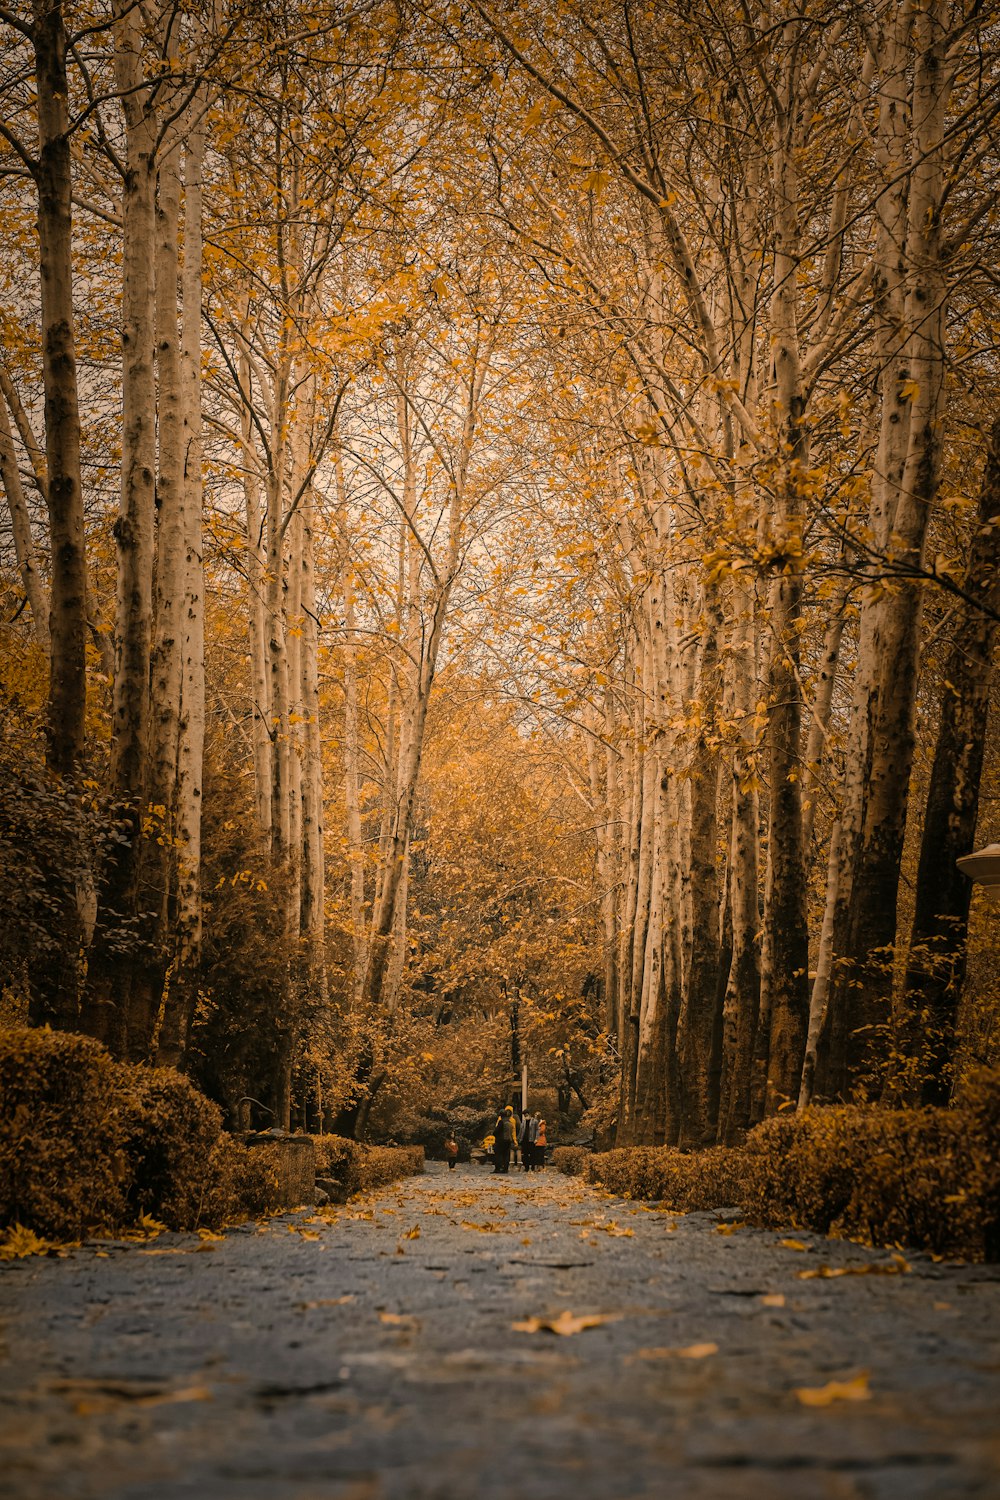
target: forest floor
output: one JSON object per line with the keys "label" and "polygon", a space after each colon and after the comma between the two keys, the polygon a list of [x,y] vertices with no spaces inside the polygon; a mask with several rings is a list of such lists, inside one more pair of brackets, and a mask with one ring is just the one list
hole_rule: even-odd
{"label": "forest floor", "polygon": [[303,1212],[230,1231],[221,1240],[163,1234],[145,1244],[92,1241],[61,1259],[28,1259],[0,1271],[0,1496],[5,1500],[530,1500],[623,1500],[627,1497],[749,1500],[952,1500],[1000,1495],[1000,1273],[997,1268],[939,1264],[922,1255],[903,1258],[807,1234],[751,1230],[733,1213],[674,1214],[605,1195],[555,1173],[494,1175],[486,1169],[430,1167],[428,1174],[321,1216]]}

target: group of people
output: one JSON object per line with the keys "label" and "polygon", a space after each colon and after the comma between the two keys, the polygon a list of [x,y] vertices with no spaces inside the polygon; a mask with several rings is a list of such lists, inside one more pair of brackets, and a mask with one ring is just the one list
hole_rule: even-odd
{"label": "group of people", "polygon": [[516,1166],[517,1151],[520,1150],[523,1170],[530,1171],[544,1167],[545,1151],[547,1145],[545,1121],[525,1109],[519,1121],[511,1105],[507,1105],[499,1113],[493,1129],[494,1173],[508,1173],[512,1158]]}

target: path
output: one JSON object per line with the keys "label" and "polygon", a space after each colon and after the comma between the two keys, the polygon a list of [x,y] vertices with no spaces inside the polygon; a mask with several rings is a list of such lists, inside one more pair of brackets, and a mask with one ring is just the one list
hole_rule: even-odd
{"label": "path", "polygon": [[[532,1177],[433,1167],[426,1176],[339,1211],[330,1225],[301,1214],[228,1233],[220,1242],[166,1234],[147,1245],[88,1245],[63,1259],[31,1260],[0,1267],[0,1497],[4,1500],[545,1500],[620,1500],[634,1496],[692,1500],[959,1500],[1000,1495],[1000,1280],[996,1268],[947,1266],[912,1256],[909,1272],[801,1278],[803,1270],[893,1264],[887,1255],[797,1234],[801,1249],[782,1246],[783,1235],[722,1224],[716,1214],[677,1216],[604,1196],[551,1172]],[[615,1317],[571,1336],[514,1330],[512,1324],[564,1310]],[[843,1382],[848,1395],[862,1392],[869,1371],[869,1399],[805,1406],[794,1391]]]}

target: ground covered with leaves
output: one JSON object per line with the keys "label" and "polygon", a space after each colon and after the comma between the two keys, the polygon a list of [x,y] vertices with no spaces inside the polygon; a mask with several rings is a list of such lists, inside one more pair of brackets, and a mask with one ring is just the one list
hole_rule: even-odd
{"label": "ground covered with leaves", "polygon": [[3,1361],[0,1371],[0,1496],[5,1500],[498,1500],[623,1500],[627,1497],[854,1500],[956,1500],[995,1493],[1000,1467],[994,1416],[1000,1396],[1000,1281],[994,1268],[946,1263],[798,1233],[748,1228],[734,1211],[676,1212],[611,1196],[563,1175],[432,1167],[428,1175],[318,1214],[307,1211],[200,1237],[150,1232],[146,1241],[92,1242],[59,1258],[31,1256],[0,1267]]}

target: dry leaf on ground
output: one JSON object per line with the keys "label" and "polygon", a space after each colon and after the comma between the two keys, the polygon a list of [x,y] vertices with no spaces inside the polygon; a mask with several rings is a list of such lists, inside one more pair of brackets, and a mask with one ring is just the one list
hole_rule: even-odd
{"label": "dry leaf on ground", "polygon": [[809,1248],[805,1243],[799,1240],[790,1238],[785,1238],[780,1241],[781,1247],[791,1250],[801,1252],[807,1251]]}
{"label": "dry leaf on ground", "polygon": [[419,1238],[421,1234],[421,1229],[419,1225],[415,1225],[410,1229],[405,1231],[402,1237],[408,1240],[414,1240]]}
{"label": "dry leaf on ground", "polygon": [[869,1374],[866,1370],[847,1381],[832,1381],[820,1388],[797,1388],[794,1392],[801,1404],[812,1407],[825,1407],[840,1401],[865,1401],[870,1399]]}
{"label": "dry leaf on ground", "polygon": [[911,1267],[902,1255],[894,1254],[891,1263],[868,1263],[861,1265],[834,1267],[824,1265],[798,1273],[798,1279],[833,1279],[846,1276],[867,1275],[894,1275],[910,1273]]}
{"label": "dry leaf on ground", "polygon": [[626,1358],[626,1362],[633,1362],[638,1360],[649,1361],[672,1358],[679,1358],[699,1360],[717,1354],[719,1346],[711,1341],[678,1348],[665,1346],[640,1348]]}
{"label": "dry leaf on ground", "polygon": [[[786,1302],[784,1294],[763,1294],[761,1297],[761,1305],[769,1307],[784,1307]],[[810,1273],[799,1273],[802,1275],[806,1275]]]}
{"label": "dry leaf on ground", "polygon": [[516,1331],[529,1333],[548,1332],[562,1336],[574,1335],[584,1330],[617,1320],[620,1314],[607,1314],[573,1315],[567,1309],[552,1317],[531,1317],[522,1321],[515,1322],[510,1326]]}

